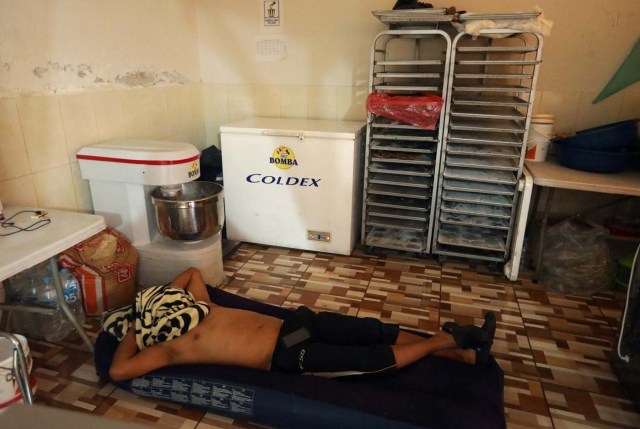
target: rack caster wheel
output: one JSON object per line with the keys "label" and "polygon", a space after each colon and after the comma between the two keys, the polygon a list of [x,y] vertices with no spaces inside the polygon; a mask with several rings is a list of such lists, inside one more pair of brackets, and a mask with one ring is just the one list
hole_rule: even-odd
{"label": "rack caster wheel", "polygon": [[447,260],[447,256],[443,255],[438,255],[438,257],[437,258],[439,263],[442,264],[446,262]]}

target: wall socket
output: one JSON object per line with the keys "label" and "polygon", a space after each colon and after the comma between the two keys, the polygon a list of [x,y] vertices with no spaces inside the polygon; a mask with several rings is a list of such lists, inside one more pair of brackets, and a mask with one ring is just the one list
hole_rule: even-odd
{"label": "wall socket", "polygon": [[325,242],[330,242],[331,240],[331,233],[327,232],[313,231],[309,230],[307,233],[307,238],[308,240]]}

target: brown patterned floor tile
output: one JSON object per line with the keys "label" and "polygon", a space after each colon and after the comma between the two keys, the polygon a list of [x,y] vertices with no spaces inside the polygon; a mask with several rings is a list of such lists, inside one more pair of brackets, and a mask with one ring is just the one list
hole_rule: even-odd
{"label": "brown patterned floor tile", "polygon": [[354,296],[338,296],[300,289],[294,289],[289,295],[283,305],[283,307],[294,308],[304,305],[316,311],[333,311],[338,313],[356,316],[362,299],[361,293],[355,293]]}
{"label": "brown patterned floor tile", "polygon": [[[283,252],[288,249],[270,248],[263,251],[258,251],[236,271],[233,277],[240,280],[251,281],[256,283],[269,284],[284,287],[292,287],[296,285],[303,273],[307,270],[308,266],[312,259],[295,251],[291,251]],[[284,250],[279,253],[278,250]]]}
{"label": "brown patterned floor tile", "polygon": [[265,426],[258,425],[247,422],[210,413],[207,413],[197,425],[195,429],[252,429],[265,428]]}
{"label": "brown patterned floor tile", "polygon": [[374,269],[374,265],[363,265],[360,258],[327,258],[320,254],[309,266],[299,282],[296,286],[296,290],[303,290],[338,296],[363,298]]}
{"label": "brown patterned floor tile", "polygon": [[[522,327],[523,323],[513,287],[494,283],[476,283],[462,279],[459,282],[443,281],[440,291],[441,309],[442,314],[453,316],[454,321],[458,321],[460,317],[472,318],[481,323],[487,311],[494,311],[498,322]],[[441,323],[450,320],[441,319]],[[468,319],[467,324],[474,322]]]}
{"label": "brown patterned floor tile", "polygon": [[282,305],[293,288],[287,287],[283,287],[275,285],[263,284],[235,279],[231,279],[228,284],[224,285],[224,290],[247,298],[279,306]]}
{"label": "brown patterned floor tile", "polygon": [[543,381],[563,386],[621,398],[625,396],[609,363],[609,355],[612,346],[610,340],[601,338],[580,336],[565,332],[553,331],[540,331],[534,334],[528,329],[529,338],[538,370]]}
{"label": "brown patterned floor tile", "polygon": [[546,403],[542,386],[539,381],[532,380],[509,375],[505,375],[504,381],[505,385],[504,394],[506,422],[509,429],[532,428],[553,428],[550,414]]}
{"label": "brown patterned floor tile", "polygon": [[592,298],[609,324],[615,331],[619,330],[623,312],[626,305],[627,294],[626,291],[614,290],[603,290],[592,295]]}
{"label": "brown patterned floor tile", "polygon": [[172,429],[177,428],[195,428],[198,423],[203,417],[205,412],[194,408],[190,408],[167,402],[143,398],[121,389],[116,389],[105,402],[100,410],[100,414],[107,417],[139,423],[152,426],[156,428]]}
{"label": "brown patterned floor tile", "polygon": [[362,317],[373,317],[381,320],[385,322],[397,323],[406,328],[432,334],[439,330],[439,316],[437,304],[432,306],[412,305],[399,305],[379,299],[371,298],[367,295],[360,305],[357,316]]}
{"label": "brown patterned floor tile", "polygon": [[542,383],[549,406],[555,428],[640,428],[640,414],[633,408],[633,404],[627,399],[603,395],[579,389],[575,389],[546,383]]}
{"label": "brown patterned floor tile", "polygon": [[533,353],[530,347],[526,329],[522,326],[499,323],[495,335],[493,344],[491,350],[492,354],[502,369],[506,374],[515,375],[528,379],[539,380],[539,374],[534,361]]}

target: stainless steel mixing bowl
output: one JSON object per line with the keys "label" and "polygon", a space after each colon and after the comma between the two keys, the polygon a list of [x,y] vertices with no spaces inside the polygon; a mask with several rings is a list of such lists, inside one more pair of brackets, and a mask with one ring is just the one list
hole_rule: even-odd
{"label": "stainless steel mixing bowl", "polygon": [[221,231],[224,220],[223,189],[221,185],[212,182],[194,181],[182,184],[178,192],[173,195],[164,195],[160,186],[151,192],[152,203],[155,207],[158,229],[163,236],[171,239],[183,241],[196,241],[208,238]]}

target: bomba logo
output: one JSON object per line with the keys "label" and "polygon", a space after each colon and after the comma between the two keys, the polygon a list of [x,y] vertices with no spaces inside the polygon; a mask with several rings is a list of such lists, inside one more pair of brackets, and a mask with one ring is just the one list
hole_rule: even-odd
{"label": "bomba logo", "polygon": [[194,161],[196,162],[192,163],[188,171],[188,177],[191,178],[197,176],[199,176],[200,172],[200,166],[199,161]]}
{"label": "bomba logo", "polygon": [[274,150],[272,157],[269,158],[271,164],[275,164],[279,168],[284,170],[289,169],[293,166],[297,166],[298,164],[293,151],[289,148],[285,146],[280,146]]}

